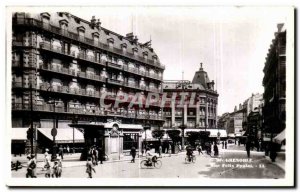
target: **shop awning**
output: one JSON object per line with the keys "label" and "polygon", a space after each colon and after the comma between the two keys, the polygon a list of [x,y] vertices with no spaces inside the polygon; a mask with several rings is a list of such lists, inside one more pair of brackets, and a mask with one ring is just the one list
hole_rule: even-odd
{"label": "shop awning", "polygon": [[27,133],[28,127],[23,127],[25,128],[12,128],[11,133],[11,139],[14,140],[27,140]]}
{"label": "shop awning", "polygon": [[[206,129],[207,132],[208,131],[210,132],[210,136],[208,137],[218,137],[218,131],[220,134],[220,138],[224,138],[227,137],[227,133],[226,130],[222,129]],[[198,131],[204,131],[206,130],[205,129],[201,129]]]}
{"label": "shop awning", "polygon": [[[71,128],[57,128],[57,134],[55,138],[55,141],[58,143],[72,143],[73,141],[73,129]],[[74,129],[74,142],[77,143],[84,143],[84,137],[83,133],[76,129]],[[53,136],[51,134],[51,132],[52,128],[38,128],[38,131],[51,140],[53,139]]]}
{"label": "shop awning", "polygon": [[273,141],[279,144],[283,143],[282,142],[285,138],[285,129],[275,137],[274,136],[274,140]]}

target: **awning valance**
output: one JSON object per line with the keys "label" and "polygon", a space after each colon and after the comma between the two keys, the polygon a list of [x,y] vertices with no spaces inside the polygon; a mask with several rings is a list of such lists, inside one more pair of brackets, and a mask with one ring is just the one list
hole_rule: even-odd
{"label": "awning valance", "polygon": [[[58,143],[72,143],[73,141],[73,129],[71,128],[57,128],[57,134],[55,138],[55,141]],[[74,129],[74,142],[77,143],[84,143],[84,137],[83,133],[76,129]],[[51,134],[51,132],[52,128],[38,128],[38,131],[43,134],[43,135],[51,140],[53,139],[53,136]]]}
{"label": "awning valance", "polygon": [[275,137],[274,136],[274,140],[273,141],[279,144],[283,143],[282,142],[285,138],[285,129]]}
{"label": "awning valance", "polygon": [[11,133],[11,139],[14,140],[27,140],[27,133],[28,127],[23,127],[25,128],[12,128]]}

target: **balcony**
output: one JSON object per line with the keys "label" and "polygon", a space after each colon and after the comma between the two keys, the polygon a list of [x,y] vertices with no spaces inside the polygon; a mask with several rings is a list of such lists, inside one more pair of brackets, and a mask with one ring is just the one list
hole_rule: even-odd
{"label": "balcony", "polygon": [[107,66],[118,69],[122,70],[122,65],[120,65],[116,63],[111,62],[107,62]]}
{"label": "balcony", "polygon": [[120,85],[124,84],[120,81],[115,79],[109,78],[107,80],[108,83],[119,85]]}
{"label": "balcony", "polygon": [[68,56],[73,57],[74,57],[74,54],[70,54],[64,51],[61,46],[56,46],[49,44],[51,43],[41,42],[40,44],[40,48],[44,50],[45,50],[57,53]]}
{"label": "balcony", "polygon": [[12,60],[12,67],[20,67],[21,65],[20,66],[20,61],[14,60]]}
{"label": "balcony", "polygon": [[20,88],[23,87],[22,84],[22,82],[14,81],[16,82],[12,82],[12,87],[16,88]]}
{"label": "balcony", "polygon": [[149,59],[145,59],[141,57],[140,56],[136,57],[131,53],[127,52],[123,52],[122,49],[114,48],[112,49],[107,45],[99,42],[97,43],[90,39],[83,36],[79,36],[78,34],[67,31],[60,28],[47,23],[43,23],[42,21],[32,18],[14,18],[13,21],[13,25],[26,26],[34,26],[59,35],[63,36],[67,38],[76,40],[85,43],[94,47],[100,48],[113,53],[124,56],[131,59],[138,61],[141,61],[148,64],[149,65],[160,68],[161,69],[165,69],[165,66],[157,62],[155,64],[154,60]]}
{"label": "balcony", "polygon": [[13,40],[12,43],[13,46],[23,46],[23,41],[19,41]]}
{"label": "balcony", "polygon": [[279,56],[285,56],[286,54],[286,46],[280,46],[279,49]]}

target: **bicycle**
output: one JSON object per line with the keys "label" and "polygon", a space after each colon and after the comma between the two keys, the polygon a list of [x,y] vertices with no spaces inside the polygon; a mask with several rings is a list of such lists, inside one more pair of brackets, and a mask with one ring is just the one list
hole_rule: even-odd
{"label": "bicycle", "polygon": [[155,156],[153,157],[152,158],[150,162],[146,159],[142,160],[140,164],[141,168],[143,169],[149,167],[154,167],[159,169],[159,167],[160,169],[162,165],[162,161],[157,159],[159,158]]}
{"label": "bicycle", "polygon": [[191,156],[186,155],[185,159],[185,163],[191,163],[189,162],[195,163],[196,160],[196,156],[195,155],[191,155]]}

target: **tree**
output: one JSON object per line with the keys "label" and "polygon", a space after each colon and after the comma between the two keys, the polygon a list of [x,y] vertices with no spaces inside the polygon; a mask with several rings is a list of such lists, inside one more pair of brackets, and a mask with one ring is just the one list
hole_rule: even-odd
{"label": "tree", "polygon": [[193,146],[195,146],[195,141],[199,139],[200,137],[200,132],[196,132],[191,131],[187,132],[186,133],[188,142]]}
{"label": "tree", "polygon": [[152,133],[153,138],[154,138],[158,139],[160,144],[161,144],[161,139],[164,135],[165,134],[165,130],[153,130]]}

